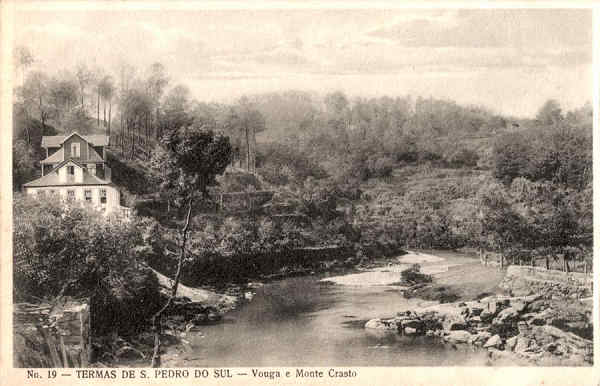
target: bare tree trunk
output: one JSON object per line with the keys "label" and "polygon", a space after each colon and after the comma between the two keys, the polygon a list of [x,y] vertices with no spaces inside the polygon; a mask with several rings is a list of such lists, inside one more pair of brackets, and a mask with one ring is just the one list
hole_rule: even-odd
{"label": "bare tree trunk", "polygon": [[109,100],[109,110],[108,127],[108,134],[110,137],[111,131],[111,112],[112,102],[113,101]]}
{"label": "bare tree trunk", "polygon": [[249,173],[250,170],[250,151],[249,134],[249,130],[247,126],[246,126],[245,130],[246,140],[246,168]]}
{"label": "bare tree trunk", "polygon": [[193,199],[191,196],[188,202],[188,207],[185,224],[181,232],[182,236],[182,241],[178,261],[177,269],[173,285],[171,290],[171,294],[165,305],[152,317],[152,322],[154,333],[154,347],[151,365],[153,367],[161,367],[161,359],[160,348],[161,344],[160,337],[162,330],[161,318],[163,313],[170,307],[176,295],[179,283],[185,252],[193,203]]}
{"label": "bare tree trunk", "polygon": [[98,92],[97,97],[97,126],[99,129],[100,125],[100,118],[99,120],[100,114],[100,95]]}
{"label": "bare tree trunk", "polygon": [[103,103],[103,122],[105,128],[107,124],[106,119],[106,100],[104,100]]}

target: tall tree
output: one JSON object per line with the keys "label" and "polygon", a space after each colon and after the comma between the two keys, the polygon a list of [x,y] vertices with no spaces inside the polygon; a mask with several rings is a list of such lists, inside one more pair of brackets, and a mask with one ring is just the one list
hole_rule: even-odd
{"label": "tall tree", "polygon": [[242,164],[242,159],[246,159],[244,163],[247,171],[253,173],[255,168],[256,144],[256,134],[265,130],[265,117],[249,102],[247,98],[241,98],[237,104],[231,110],[225,121],[225,128],[233,137],[237,137],[235,141],[238,146],[237,150],[241,168]]}
{"label": "tall tree", "polygon": [[21,92],[25,108],[29,111],[29,107],[37,109],[40,121],[44,124],[49,116],[49,108],[47,99],[49,91],[49,80],[46,74],[40,71],[36,71],[30,73],[27,77]]}
{"label": "tall tree", "polygon": [[541,107],[536,116],[536,120],[540,122],[542,125],[549,126],[557,124],[563,119],[562,110],[559,103],[555,99],[551,99],[546,101],[542,107]]}
{"label": "tall tree", "polygon": [[77,81],[70,72],[62,72],[50,80],[49,85],[49,100],[54,116],[58,123],[60,123],[65,114],[69,112],[72,106],[76,104],[77,101],[78,85]]}
{"label": "tall tree", "polygon": [[160,100],[169,81],[165,68],[161,63],[157,62],[150,65],[148,80],[147,79],[149,95],[150,94],[154,104],[155,116],[155,134],[156,138],[160,138],[161,136],[159,121],[160,123]]}
{"label": "tall tree", "polygon": [[34,57],[29,48],[25,46],[17,46],[13,54],[16,67],[21,70],[21,84],[24,85],[25,81],[25,73],[28,68],[35,62]]}
{"label": "tall tree", "polygon": [[90,85],[93,79],[93,75],[85,63],[81,63],[77,66],[76,73],[76,77],[79,85],[80,91],[81,109],[83,110],[85,109],[84,102],[84,97],[86,88]]}
{"label": "tall tree", "polygon": [[162,149],[153,153],[152,164],[161,182],[160,186],[162,191],[169,191],[171,195],[175,197],[175,204],[186,209],[186,216],[179,233],[180,244],[177,268],[170,296],[166,303],[154,316],[152,321],[155,335],[152,362],[152,367],[159,367],[161,363],[160,349],[161,343],[160,339],[162,327],[161,318],[165,311],[169,309],[177,293],[183,263],[194,209],[196,200],[205,200],[209,199],[207,187],[215,182],[215,177],[223,173],[231,161],[231,146],[227,137],[216,135],[211,131],[205,131],[195,127],[184,127],[171,129],[162,139]]}
{"label": "tall tree", "polygon": [[[104,123],[107,128],[107,135],[110,136],[111,132],[110,127],[111,123],[111,119],[112,101],[115,91],[114,82],[112,76],[106,75],[101,79],[99,83],[98,88],[99,93],[102,98],[104,105]],[[106,116],[106,105],[107,101],[109,105],[108,122]]]}

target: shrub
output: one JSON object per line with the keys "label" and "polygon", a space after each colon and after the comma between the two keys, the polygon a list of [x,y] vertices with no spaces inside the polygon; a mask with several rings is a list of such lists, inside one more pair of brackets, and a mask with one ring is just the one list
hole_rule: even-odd
{"label": "shrub", "polygon": [[413,264],[412,266],[402,271],[401,274],[402,281],[412,285],[422,283],[429,283],[433,281],[431,275],[427,275],[420,272],[420,268],[421,268],[419,264]]}
{"label": "shrub", "polygon": [[13,296],[16,301],[34,301],[63,295],[91,298],[92,307],[99,308],[93,327],[99,331],[113,331],[128,332],[146,323],[146,319],[155,309],[159,300],[158,281],[152,272],[138,264],[142,242],[141,234],[137,231],[135,221],[124,222],[112,217],[104,217],[94,210],[75,206],[67,206],[33,198],[16,196],[14,202],[14,289]]}

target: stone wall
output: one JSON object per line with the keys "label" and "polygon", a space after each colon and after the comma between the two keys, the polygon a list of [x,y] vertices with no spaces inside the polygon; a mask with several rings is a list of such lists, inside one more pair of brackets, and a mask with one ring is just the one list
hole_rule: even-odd
{"label": "stone wall", "polygon": [[15,304],[13,309],[14,367],[87,367],[91,358],[89,301],[65,299],[54,304],[31,304],[25,303]]}
{"label": "stone wall", "polygon": [[567,273],[555,270],[548,270],[542,267],[520,266],[511,265],[507,268],[505,276],[499,287],[510,292],[515,296],[522,296],[536,293],[551,296],[577,298],[582,298],[592,296],[592,291],[593,275],[576,272]]}

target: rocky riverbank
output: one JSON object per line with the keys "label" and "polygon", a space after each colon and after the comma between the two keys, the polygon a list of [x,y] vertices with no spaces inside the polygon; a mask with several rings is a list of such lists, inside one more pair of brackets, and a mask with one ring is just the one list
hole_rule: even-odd
{"label": "rocky riverbank", "polygon": [[398,313],[395,317],[386,319],[372,319],[365,324],[365,328],[411,336],[424,335],[439,338],[447,344],[458,345],[470,345],[486,350],[491,360],[507,361],[515,364],[579,366],[592,364],[593,347],[591,317],[591,302],[568,299],[547,299],[540,295],[512,297],[491,296],[475,301],[440,304]]}

